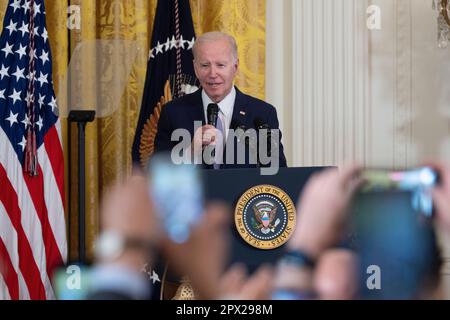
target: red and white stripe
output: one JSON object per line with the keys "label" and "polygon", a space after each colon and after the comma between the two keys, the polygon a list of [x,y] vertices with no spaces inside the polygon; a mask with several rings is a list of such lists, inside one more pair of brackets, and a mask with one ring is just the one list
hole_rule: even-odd
{"label": "red and white stripe", "polygon": [[55,267],[64,263],[67,255],[66,233],[64,213],[63,154],[59,136],[56,127],[59,122],[47,132],[44,142],[38,150],[39,165],[38,170],[39,176],[33,177],[25,174],[15,152],[4,131],[0,128],[0,256],[0,298],[23,299],[54,299],[54,293],[50,280]]}

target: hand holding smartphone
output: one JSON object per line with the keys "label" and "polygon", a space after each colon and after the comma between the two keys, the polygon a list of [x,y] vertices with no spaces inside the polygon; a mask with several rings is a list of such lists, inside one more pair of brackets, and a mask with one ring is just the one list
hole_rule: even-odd
{"label": "hand holding smartphone", "polygon": [[204,208],[204,204],[203,187],[198,169],[193,165],[184,164],[180,165],[173,164],[168,154],[158,154],[153,156],[149,164],[148,171],[149,191],[154,201],[160,218],[170,239],[177,243],[183,243],[188,240],[192,229],[200,220],[202,216]]}
{"label": "hand holding smartphone", "polygon": [[[402,171],[394,171],[375,169],[367,169],[362,172],[365,183],[356,195],[353,203],[351,215],[351,229],[353,240],[353,245],[359,257],[360,263],[360,294],[362,299],[410,299],[417,298],[422,291],[424,282],[438,274],[439,256],[434,230],[430,219],[433,215],[433,204],[431,194],[433,188],[439,181],[439,176],[433,169],[426,167]],[[369,270],[379,270],[379,274],[374,275]]]}

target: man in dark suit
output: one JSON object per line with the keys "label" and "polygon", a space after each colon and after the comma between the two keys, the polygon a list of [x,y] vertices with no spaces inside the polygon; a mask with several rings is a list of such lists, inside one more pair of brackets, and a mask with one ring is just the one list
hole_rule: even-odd
{"label": "man in dark suit", "polygon": [[[200,162],[207,168],[230,168],[268,166],[286,167],[286,163],[276,111],[274,107],[265,102],[245,94],[232,85],[238,69],[239,62],[236,43],[233,37],[220,32],[208,32],[197,38],[193,48],[194,62],[194,69],[202,88],[193,93],[172,101],[163,107],[159,121],[155,142],[155,151],[173,151],[181,141],[172,141],[173,136],[177,129],[183,129],[190,138],[188,142],[195,156],[200,156]],[[216,104],[219,108],[216,127],[207,123],[207,109],[210,104]],[[208,162],[203,151],[208,146],[215,150],[212,154],[212,161]],[[252,133],[247,135],[247,143],[244,143],[245,139],[241,140],[235,129]],[[265,146],[269,146],[264,159],[262,152]],[[242,143],[244,148],[238,149],[238,143]],[[179,134],[174,135],[179,138]]]}

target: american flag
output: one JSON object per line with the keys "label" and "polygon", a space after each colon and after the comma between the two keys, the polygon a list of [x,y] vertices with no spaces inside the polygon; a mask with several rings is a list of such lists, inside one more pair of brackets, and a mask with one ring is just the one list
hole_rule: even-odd
{"label": "american flag", "polygon": [[0,299],[54,299],[54,292],[50,281],[53,269],[64,262],[67,254],[66,231],[64,213],[64,165],[57,103],[53,88],[51,54],[45,19],[44,0],[10,0],[6,12],[0,42]]}

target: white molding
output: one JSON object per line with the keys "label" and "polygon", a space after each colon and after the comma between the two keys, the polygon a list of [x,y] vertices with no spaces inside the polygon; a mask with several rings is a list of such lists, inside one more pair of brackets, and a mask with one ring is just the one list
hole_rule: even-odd
{"label": "white molding", "polygon": [[[433,47],[435,43],[434,13],[425,11],[427,5],[419,1],[399,0],[267,0],[267,18],[266,99],[277,107],[290,166],[339,165],[347,161],[355,160],[365,165],[391,168],[417,165],[417,161],[428,150],[435,150],[427,147],[439,144],[443,135],[448,136],[448,123],[439,123],[434,105],[448,117],[448,91],[444,86],[448,77],[450,51],[440,51]],[[366,10],[370,3],[382,8],[382,30],[369,31],[366,27]],[[442,273],[447,299],[450,294],[450,237],[444,237],[442,241],[444,262]],[[413,119],[419,115],[421,119]]]}
{"label": "white molding", "polygon": [[292,18],[290,14],[293,0],[266,0],[266,75],[265,80],[266,86],[265,90],[266,94],[266,101],[274,105],[277,110],[281,130],[283,134],[282,140],[289,166],[293,163],[292,152],[293,148],[292,141],[292,123],[291,119],[293,118],[292,97],[293,88],[292,85],[292,43],[291,39],[292,29]]}
{"label": "white molding", "polygon": [[396,0],[395,16],[396,30],[395,52],[396,68],[394,122],[394,166],[397,168],[404,168],[411,165],[411,158],[409,155],[412,145],[411,133],[412,129],[411,124],[412,114],[412,21],[411,0]]}
{"label": "white molding", "polygon": [[370,133],[367,115],[368,101],[368,50],[367,31],[364,18],[367,0],[304,0],[292,2],[292,40],[293,44],[292,75],[293,90],[292,131],[293,155],[294,165],[306,166],[327,165],[339,165],[349,161],[367,162]]}

